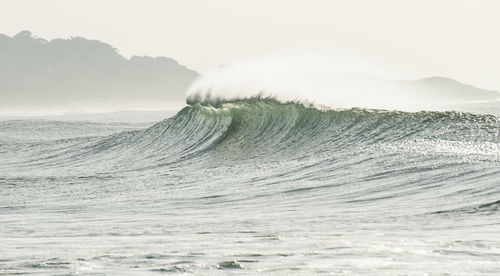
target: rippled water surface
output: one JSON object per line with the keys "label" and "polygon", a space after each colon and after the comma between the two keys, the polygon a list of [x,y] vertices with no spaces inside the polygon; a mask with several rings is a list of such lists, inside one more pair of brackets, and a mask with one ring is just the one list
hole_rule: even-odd
{"label": "rippled water surface", "polygon": [[0,120],[0,274],[77,275],[136,275],[140,274],[253,275],[257,273],[276,275],[344,274],[353,275],[498,275],[500,268],[500,123],[496,116],[457,112],[426,112],[408,113],[358,109],[324,111],[292,103],[281,103],[271,100],[241,100],[209,107],[196,104],[185,108],[175,115],[153,125],[140,123],[70,122],[39,120]]}

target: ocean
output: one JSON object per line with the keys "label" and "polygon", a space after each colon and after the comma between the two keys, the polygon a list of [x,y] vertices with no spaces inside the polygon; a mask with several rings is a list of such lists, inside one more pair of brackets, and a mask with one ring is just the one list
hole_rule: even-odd
{"label": "ocean", "polygon": [[406,112],[357,108],[343,109],[323,109],[295,102],[281,102],[271,99],[252,98],[223,101],[213,105],[192,103],[171,116],[155,123],[78,121],[21,119],[0,121],[0,275],[7,275],[257,275],[500,275],[500,119],[493,115],[453,111],[438,112],[434,111]]}

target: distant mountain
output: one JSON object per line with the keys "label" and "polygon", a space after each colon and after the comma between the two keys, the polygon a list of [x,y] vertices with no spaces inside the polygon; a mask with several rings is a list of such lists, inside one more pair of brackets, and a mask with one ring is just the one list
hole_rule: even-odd
{"label": "distant mountain", "polygon": [[322,78],[327,80],[334,86],[339,87],[348,93],[352,93],[363,96],[373,94],[383,95],[387,96],[388,100],[392,100],[395,102],[424,102],[445,103],[480,101],[491,101],[500,99],[500,95],[499,91],[487,90],[464,84],[450,78],[438,77],[432,77],[416,80],[392,80],[380,78],[366,73],[346,73],[331,75]]}
{"label": "distant mountain", "polygon": [[492,90],[486,90],[469,85],[464,84],[453,79],[441,77],[431,77],[409,82],[408,83],[418,90],[425,94],[434,96],[440,100],[476,101],[485,101],[494,100],[500,98],[500,93]]}
{"label": "distant mountain", "polygon": [[49,41],[42,38],[37,38],[26,30],[12,37],[0,34],[0,109],[21,109],[34,106],[40,109],[69,105],[74,106],[99,104],[103,106],[110,105],[122,107],[139,107],[154,103],[155,107],[178,105],[184,104],[186,90],[192,82],[199,74],[178,63],[174,59],[163,57],[132,56],[129,60],[120,55],[115,48],[105,43],[80,37],[76,37],[69,39],[56,39]]}

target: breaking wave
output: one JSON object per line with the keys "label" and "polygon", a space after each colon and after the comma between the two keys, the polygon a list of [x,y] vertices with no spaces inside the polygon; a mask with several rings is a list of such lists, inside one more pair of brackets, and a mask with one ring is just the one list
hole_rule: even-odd
{"label": "breaking wave", "polygon": [[[279,274],[286,275],[296,266],[295,255],[309,272],[319,271],[309,265],[325,259],[329,261],[316,269],[334,266],[369,274],[386,269],[386,264],[372,263],[375,258],[407,260],[390,262],[396,275],[412,271],[427,271],[429,263],[439,262],[439,272],[457,274],[464,272],[498,271],[498,228],[500,160],[500,124],[496,116],[458,112],[408,112],[365,109],[324,109],[298,102],[281,102],[271,98],[248,98],[229,101],[193,101],[174,116],[144,129],[97,135],[101,126],[84,122],[77,123],[14,121],[0,122],[0,129],[11,136],[0,136],[0,183],[5,187],[2,210],[10,221],[0,226],[0,232],[8,238],[5,246],[17,254],[21,239],[30,250],[23,253],[30,262],[6,261],[2,271],[30,273],[67,272],[69,268],[48,265],[57,261],[76,267],[88,264],[98,268],[103,262],[119,266],[137,267],[138,271],[175,272],[182,271],[209,272],[215,269],[236,269],[274,273],[276,262],[283,267]],[[66,248],[83,241],[86,245],[63,255],[47,250],[46,246],[63,235]],[[362,257],[369,261],[370,268],[346,265],[343,258],[352,258],[356,265]],[[41,257],[31,252],[32,247],[47,253]],[[46,132],[47,139],[40,139],[34,132]],[[303,249],[314,243],[315,253]],[[109,252],[118,252],[120,258],[112,259]],[[194,252],[186,255],[167,255],[185,251]],[[159,249],[159,239],[165,239],[165,247]],[[86,134],[72,136],[71,131]],[[62,133],[59,139],[54,138],[55,133]],[[163,258],[161,266],[156,258]]]}

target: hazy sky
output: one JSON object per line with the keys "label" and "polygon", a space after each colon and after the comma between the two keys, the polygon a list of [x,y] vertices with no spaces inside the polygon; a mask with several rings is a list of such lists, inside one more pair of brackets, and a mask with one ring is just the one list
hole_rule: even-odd
{"label": "hazy sky", "polygon": [[135,1],[117,0],[45,0],[0,0],[0,32],[11,36],[22,30],[30,30],[36,35],[49,39],[61,37],[82,36],[107,42],[117,48],[124,55],[162,55],[171,57],[196,70],[203,72],[214,66],[240,59],[287,54],[290,58],[296,55],[338,56],[349,55],[365,61],[374,67],[371,73],[379,73],[398,78],[417,78],[435,75],[446,76],[484,88],[500,90],[500,1],[420,0],[409,1],[397,0],[376,1],[294,0],[171,0],[140,0]]}

